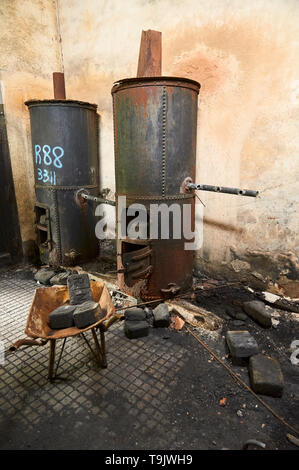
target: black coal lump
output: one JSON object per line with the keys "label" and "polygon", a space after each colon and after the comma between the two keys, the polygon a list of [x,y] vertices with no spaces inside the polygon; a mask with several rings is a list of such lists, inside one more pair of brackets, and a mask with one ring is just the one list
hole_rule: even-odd
{"label": "black coal lump", "polygon": [[134,339],[143,337],[148,336],[149,332],[149,326],[147,321],[127,321],[126,319],[124,327],[125,335],[130,339]]}
{"label": "black coal lump", "polygon": [[146,313],[142,308],[134,307],[126,310],[124,315],[126,320],[129,321],[141,321],[146,320]]}
{"label": "black coal lump", "polygon": [[76,327],[80,329],[85,328],[94,323],[99,319],[99,315],[101,315],[101,309],[100,305],[96,302],[92,301],[87,301],[77,306],[73,314],[74,322]]}
{"label": "black coal lump", "polygon": [[88,301],[93,301],[92,290],[91,292],[89,278],[87,274],[74,274],[69,276],[67,280],[67,284],[70,298],[70,304],[75,305],[81,304]]}
{"label": "black coal lump", "polygon": [[53,310],[49,315],[49,322],[51,329],[61,329],[70,327],[74,325],[74,323],[73,314],[76,307],[71,305],[63,305]]}

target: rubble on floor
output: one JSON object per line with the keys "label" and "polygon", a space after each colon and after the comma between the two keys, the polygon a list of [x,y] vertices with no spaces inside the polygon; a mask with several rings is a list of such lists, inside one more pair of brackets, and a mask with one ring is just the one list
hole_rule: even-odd
{"label": "rubble on floor", "polygon": [[[274,308],[276,308],[288,311],[299,313],[299,299],[293,299],[286,297],[282,297],[266,291],[259,293],[257,293],[257,296],[270,305]],[[298,297],[299,295],[299,285],[298,287]]]}
{"label": "rubble on floor", "polygon": [[[137,303],[137,299],[116,289],[117,288],[110,288],[109,290],[113,303],[116,308],[123,308],[138,304]],[[94,276],[91,277],[94,278]]]}
{"label": "rubble on floor", "polygon": [[167,305],[162,302],[156,306],[153,310],[148,307],[139,308],[141,307],[134,307],[126,310],[124,314],[125,323],[124,324],[124,330],[127,337],[131,339],[134,338],[139,338],[148,335],[150,326],[157,328],[169,328],[171,320],[170,313]]}
{"label": "rubble on floor", "polygon": [[[292,306],[294,310],[291,315],[297,315],[296,310],[297,302],[290,299],[284,299],[277,295],[267,292],[257,292],[237,282],[229,283],[224,281],[205,278],[200,281],[196,280],[192,292],[184,298],[175,298],[166,300],[157,305],[153,309],[149,306],[139,305],[137,300],[116,289],[109,289],[115,307],[119,309],[131,307],[124,311],[124,333],[130,339],[141,338],[149,335],[149,327],[167,328],[179,331],[183,329],[185,322],[201,331],[203,330],[220,332],[228,326],[225,337],[233,365],[248,365],[251,387],[257,393],[281,396],[283,385],[282,375],[278,361],[260,353],[260,348],[256,340],[245,327],[252,321],[263,328],[279,327],[281,314],[277,310],[279,305],[286,304],[286,310]],[[89,274],[85,275],[85,283],[79,286],[75,284],[76,276],[70,271],[56,273],[49,268],[40,270],[35,277],[38,281],[49,285],[55,282],[67,283],[70,289],[71,302],[81,302],[88,296]],[[226,399],[222,399],[221,406],[226,405]],[[131,308],[134,303],[138,305]],[[264,366],[267,362],[269,367]]]}

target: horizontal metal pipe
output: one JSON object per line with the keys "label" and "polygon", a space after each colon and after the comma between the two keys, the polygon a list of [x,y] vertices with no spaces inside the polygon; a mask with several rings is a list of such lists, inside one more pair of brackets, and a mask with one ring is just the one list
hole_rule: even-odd
{"label": "horizontal metal pipe", "polygon": [[108,204],[114,206],[116,205],[115,201],[113,201],[98,197],[94,196],[91,196],[83,193],[79,195],[81,196],[80,197],[86,200],[95,202]]}
{"label": "horizontal metal pipe", "polygon": [[206,185],[191,183],[187,183],[186,186],[189,190],[190,189],[215,192],[221,193],[238,195],[240,196],[257,197],[259,193],[259,191],[244,189],[234,188],[224,187],[218,186]]}

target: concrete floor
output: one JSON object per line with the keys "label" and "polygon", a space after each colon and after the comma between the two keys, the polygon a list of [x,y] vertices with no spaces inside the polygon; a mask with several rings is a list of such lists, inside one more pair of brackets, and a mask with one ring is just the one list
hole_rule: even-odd
{"label": "concrete floor", "polygon": [[[29,347],[6,355],[5,363],[0,368],[0,449],[7,449],[241,449],[246,439],[259,439],[265,442],[268,449],[297,449],[285,439],[287,430],[247,392],[239,386],[221,366],[213,361],[207,352],[185,331],[180,332],[163,329],[151,329],[149,337],[130,341],[124,335],[122,322],[112,326],[106,335],[108,369],[99,369],[82,338],[68,339],[55,383],[49,383],[47,379],[48,345],[41,347]],[[4,341],[6,350],[17,339],[24,337],[24,328],[36,285],[30,269],[0,271],[0,340]],[[298,425],[299,382],[298,369],[292,368],[289,382],[282,399],[264,398],[270,404],[294,425]],[[225,353],[223,336],[203,334],[202,338],[222,357]],[[247,368],[236,368],[237,372],[248,382]],[[228,401],[225,408],[219,406],[219,400],[225,396]],[[58,342],[57,355],[62,344]],[[242,416],[236,414],[240,409]]]}

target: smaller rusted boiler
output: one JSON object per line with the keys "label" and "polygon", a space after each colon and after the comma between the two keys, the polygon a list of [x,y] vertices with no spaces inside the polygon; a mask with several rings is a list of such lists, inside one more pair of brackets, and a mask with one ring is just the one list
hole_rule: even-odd
{"label": "smaller rusted boiler", "polygon": [[30,100],[25,103],[28,107],[30,112],[31,134],[34,168],[36,201],[35,208],[38,245],[41,261],[53,265],[70,265],[93,258],[97,255],[99,243],[95,235],[94,227],[96,222],[93,207],[81,198],[76,197],[78,190],[83,190],[92,195],[98,195],[99,168],[98,155],[98,124],[97,105],[85,102],[65,99],[64,90],[64,83],[62,74],[53,74],[55,99],[45,100]]}

